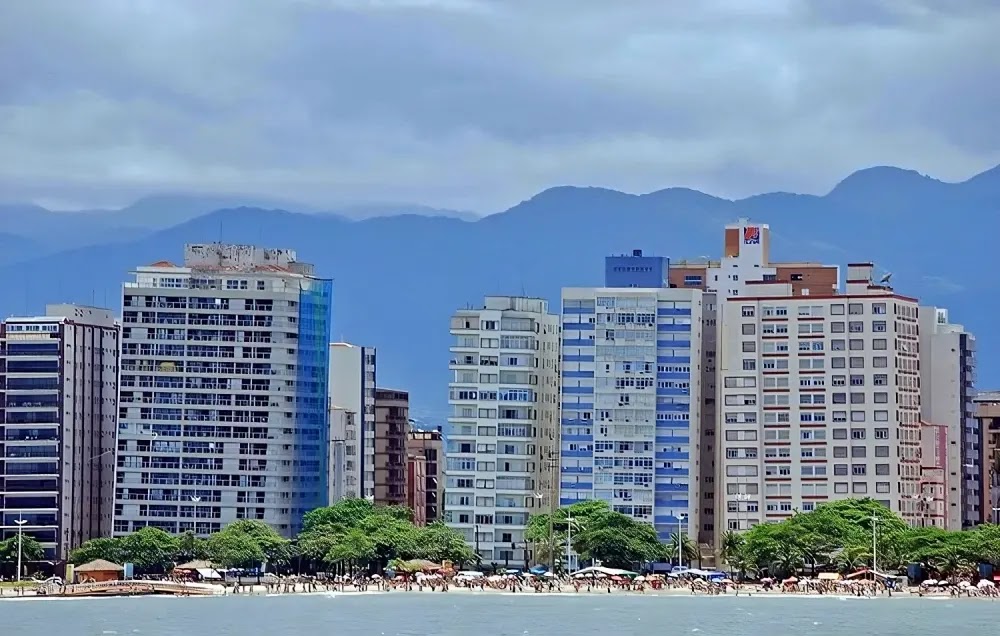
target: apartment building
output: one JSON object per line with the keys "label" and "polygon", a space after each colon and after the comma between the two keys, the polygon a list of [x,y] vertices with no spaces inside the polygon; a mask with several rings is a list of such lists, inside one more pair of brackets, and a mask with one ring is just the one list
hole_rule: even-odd
{"label": "apartment building", "polygon": [[344,342],[330,343],[329,353],[330,357],[329,391],[331,408],[345,410],[356,414],[357,438],[357,455],[347,461],[351,466],[345,480],[350,484],[344,494],[349,497],[374,499],[375,479],[375,394],[377,373],[377,356],[375,348],[356,345]]}
{"label": "apartment building", "polygon": [[413,523],[417,526],[424,526],[428,523],[427,514],[427,461],[424,455],[412,453],[407,453],[406,504],[413,513]]}
{"label": "apartment building", "polygon": [[372,443],[374,448],[373,460],[374,484],[373,498],[376,504],[391,505],[406,505],[406,443],[409,426],[409,396],[407,392],[391,389],[375,388],[375,410],[374,427]]}
{"label": "apartment building", "polygon": [[203,537],[238,519],[264,520],[287,538],[296,534],[306,511],[328,504],[328,383],[331,281],[315,277],[313,266],[297,260],[295,251],[229,244],[194,244],[185,246],[183,264],[162,261],[135,269],[135,280],[124,284],[121,379],[114,533],[122,535],[150,525],[172,533],[191,531]]}
{"label": "apartment building", "polygon": [[722,258],[717,260],[705,258],[686,260],[673,260],[669,266],[669,282],[671,287],[699,289],[716,292],[722,297],[746,296],[747,284],[758,281],[789,284],[792,295],[826,295],[839,293],[839,267],[813,262],[772,262],[770,256],[771,235],[769,225],[753,222],[745,217],[725,226]]}
{"label": "apartment building", "polygon": [[886,285],[874,283],[872,264],[849,264],[845,293],[796,295],[792,282],[745,281],[745,293],[726,299],[720,331],[718,357],[720,422],[715,436],[721,462],[715,480],[726,488],[716,496],[717,537],[727,529],[743,530],[762,522],[777,521],[831,500],[852,497],[874,497],[915,525],[925,516],[919,502],[921,473],[920,348],[917,300],[899,295]]}
{"label": "apartment building", "polygon": [[981,498],[981,510],[984,522],[1000,523],[1000,391],[983,391],[978,393],[974,399],[975,415],[982,438],[981,447],[981,482],[983,486]]}
{"label": "apartment building", "polygon": [[923,447],[922,464],[924,472],[917,501],[928,519],[924,523],[954,530],[969,528],[983,522],[982,439],[973,401],[975,394],[975,338],[960,325],[950,323],[947,309],[935,307],[919,307],[921,412],[924,436],[928,438]]}
{"label": "apartment building", "polygon": [[525,543],[524,533],[529,514],[549,510],[557,496],[558,440],[559,316],[550,314],[547,301],[536,298],[489,296],[480,308],[459,309],[450,319],[450,332],[453,337],[450,366],[453,376],[449,386],[451,411],[446,432],[446,459],[445,522],[462,534],[487,563],[523,565],[531,560],[530,547]]}
{"label": "apartment building", "polygon": [[614,282],[618,287],[566,288],[562,291],[561,477],[560,505],[591,499],[606,500],[613,509],[654,526],[663,541],[680,530],[696,537],[700,524],[699,442],[702,404],[701,382],[703,293],[697,289],[668,289],[665,269],[643,263],[652,259],[636,251],[632,257],[609,257],[606,262],[606,282]]}
{"label": "apartment building", "polygon": [[41,543],[47,560],[64,561],[71,551],[89,539],[109,535],[112,528],[119,361],[121,328],[110,310],[74,305],[49,305],[44,316],[7,318],[0,326],[0,492],[0,541],[16,536],[18,528]]}
{"label": "apartment building", "polygon": [[332,505],[346,498],[360,498],[360,439],[357,413],[333,405],[329,411],[330,426],[328,460],[328,503]]}
{"label": "apartment building", "polygon": [[442,434],[439,426],[438,430],[421,430],[411,429],[407,438],[407,453],[416,456],[421,456],[425,459],[424,474],[424,489],[425,506],[424,517],[427,523],[433,523],[441,519],[441,504],[443,500],[444,484],[442,473],[444,459]]}

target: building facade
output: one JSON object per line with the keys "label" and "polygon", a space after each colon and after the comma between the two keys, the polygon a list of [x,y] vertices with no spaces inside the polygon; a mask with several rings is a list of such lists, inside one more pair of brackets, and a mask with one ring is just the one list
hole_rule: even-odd
{"label": "building facade", "polygon": [[459,531],[487,563],[522,565],[532,559],[524,534],[529,515],[550,509],[556,497],[558,468],[559,317],[549,313],[547,301],[535,298],[487,296],[482,308],[458,310],[451,318],[451,376],[449,402],[452,410],[445,437],[446,477],[444,518],[448,525]]}
{"label": "building facade", "polygon": [[330,343],[330,370],[329,387],[331,408],[343,409],[356,414],[358,453],[352,463],[351,474],[346,479],[354,485],[347,489],[346,496],[373,499],[375,486],[375,448],[374,444],[375,426],[375,401],[377,358],[376,349],[343,342]]}
{"label": "building facade", "polygon": [[406,505],[406,443],[409,426],[409,397],[407,392],[392,389],[376,388],[375,392],[374,447],[374,500],[376,504],[393,505]]}
{"label": "building facade", "polygon": [[567,288],[562,290],[562,385],[560,505],[592,499],[604,500],[616,511],[653,525],[664,542],[679,531],[696,537],[700,524],[699,441],[702,403],[700,366],[702,358],[702,291],[694,289],[646,288],[630,286],[627,278],[616,279],[625,287]]}
{"label": "building facade", "polygon": [[204,536],[237,519],[257,519],[269,524],[286,537],[296,534],[306,511],[327,504],[329,348],[331,281],[315,277],[312,265],[297,261],[295,251],[226,244],[187,244],[181,266],[164,261],[136,269],[135,280],[124,284],[121,381],[114,533],[121,535],[149,525],[174,533],[189,531]]}
{"label": "building facade", "polygon": [[416,526],[424,526],[428,523],[427,514],[427,461],[425,455],[413,453],[407,453],[406,504],[413,513],[413,521]]}
{"label": "building facade", "polygon": [[66,560],[70,551],[90,539],[111,534],[114,496],[115,451],[121,327],[110,310],[71,305],[49,305],[43,317],[8,318],[0,326],[0,385],[3,407],[0,417],[0,541],[16,535],[20,520],[23,532],[33,537],[44,547],[46,560]]}
{"label": "building facade", "polygon": [[935,466],[936,479],[927,474],[922,481],[919,501],[936,525],[952,530],[966,529],[983,522],[982,439],[973,401],[975,394],[975,338],[960,325],[949,323],[947,309],[935,307],[920,307],[920,360],[921,414],[924,427],[941,426],[944,434],[944,454],[937,450],[942,444],[937,444],[939,429],[927,429],[929,441],[924,453],[925,465],[943,455],[944,466]]}
{"label": "building facade", "polygon": [[1000,523],[1000,391],[983,391],[978,393],[974,399],[975,415],[978,427],[982,434],[981,453],[981,482],[983,486],[981,501],[981,509],[984,522]]}
{"label": "building facade", "polygon": [[328,502],[332,505],[346,498],[360,498],[360,440],[357,413],[338,407],[330,407],[330,419],[328,485]]}
{"label": "building facade", "polygon": [[720,419],[716,436],[720,460],[715,482],[726,486],[724,495],[716,497],[717,536],[726,530],[743,530],[762,522],[778,521],[832,500],[853,497],[873,497],[916,526],[925,516],[919,502],[921,474],[920,342],[917,300],[896,294],[889,286],[874,284],[872,264],[849,265],[845,294],[796,295],[793,284],[774,281],[746,282],[744,294],[726,299],[722,314],[718,358]]}
{"label": "building facade", "polygon": [[424,457],[425,461],[425,509],[424,516],[427,523],[433,523],[441,519],[441,503],[443,499],[443,493],[444,481],[442,477],[442,472],[444,459],[442,435],[440,430],[430,431],[411,429],[407,439],[407,451],[411,454]]}

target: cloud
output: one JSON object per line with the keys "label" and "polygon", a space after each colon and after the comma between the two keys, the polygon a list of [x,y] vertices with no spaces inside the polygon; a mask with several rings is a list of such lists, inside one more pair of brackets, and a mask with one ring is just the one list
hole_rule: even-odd
{"label": "cloud", "polygon": [[1000,134],[995,106],[1000,97],[1000,8],[985,0],[838,0],[706,0],[699,2],[572,0],[180,0],[169,1],[0,2],[0,198],[127,198],[155,190],[246,192],[330,205],[346,201],[405,201],[494,212],[551,185],[574,182],[643,192],[680,184],[731,197],[771,190],[824,192],[853,169],[876,164],[897,164],[956,181],[1000,161]]}

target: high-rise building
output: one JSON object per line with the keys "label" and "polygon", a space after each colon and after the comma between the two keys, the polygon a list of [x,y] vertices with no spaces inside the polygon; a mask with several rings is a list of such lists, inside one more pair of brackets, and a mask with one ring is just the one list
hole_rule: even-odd
{"label": "high-rise building", "polygon": [[440,429],[431,431],[411,429],[407,439],[407,447],[408,453],[418,456],[423,456],[425,460],[425,483],[424,488],[426,509],[424,515],[427,523],[433,523],[441,519],[441,511],[440,507],[444,485],[441,473],[444,461],[442,436]]}
{"label": "high-rise building", "polygon": [[[921,416],[924,424],[928,428],[925,432],[936,442],[939,432],[944,434],[941,444],[930,442],[924,445],[923,465],[936,458],[945,460],[943,466],[932,464],[933,471],[922,478],[918,501],[932,523],[950,530],[969,528],[983,521],[983,500],[981,433],[973,401],[975,394],[975,338],[960,325],[949,323],[948,310],[936,307],[919,307]],[[945,452],[937,452],[937,448],[945,448]],[[941,475],[936,480],[932,475]]]}
{"label": "high-rise building", "polygon": [[674,260],[669,266],[669,281],[671,287],[700,289],[717,292],[720,298],[746,296],[746,285],[751,282],[786,283],[791,286],[791,295],[826,295],[838,293],[839,285],[839,267],[813,262],[774,262],[770,260],[770,225],[753,222],[743,217],[734,223],[726,224],[724,232],[723,255],[721,259]]}
{"label": "high-rise building", "polygon": [[327,396],[331,294],[331,281],[315,277],[313,266],[298,261],[293,250],[219,244],[186,245],[182,265],[163,261],[137,268],[134,282],[124,283],[123,324],[117,483],[114,530],[119,535],[152,525],[173,533],[189,531],[206,535],[237,519],[262,519],[286,537],[298,532],[304,512],[327,504],[328,405]]}
{"label": "high-rise building", "polygon": [[425,455],[407,452],[406,503],[413,515],[413,521],[416,526],[424,526],[428,523],[427,516],[427,474],[426,470],[427,462]]}
{"label": "high-rise building", "polygon": [[373,443],[374,451],[374,502],[378,504],[391,505],[406,505],[406,444],[409,427],[409,396],[407,392],[393,389],[375,388],[375,410]]}
{"label": "high-rise building", "polygon": [[650,279],[646,257],[637,251],[633,257],[610,257],[606,262],[607,281],[617,287],[567,288],[562,290],[562,385],[560,505],[591,499],[605,500],[615,510],[653,525],[662,541],[679,532],[696,537],[701,523],[701,485],[698,479],[701,458],[698,451],[702,403],[702,326],[703,294],[700,289],[671,289],[662,283],[650,288],[646,285],[663,281],[665,271]]}
{"label": "high-rise building", "polygon": [[357,413],[335,406],[330,408],[329,462],[328,475],[328,497],[331,505],[345,498],[360,498],[360,440]]}
{"label": "high-rise building", "polygon": [[358,455],[354,459],[353,474],[348,480],[356,483],[357,487],[348,489],[345,496],[373,499],[375,486],[375,449],[374,445],[375,425],[376,354],[375,348],[354,345],[346,342],[330,343],[330,370],[329,387],[331,408],[340,408],[356,414]]}
{"label": "high-rise building", "polygon": [[462,533],[486,563],[522,565],[531,560],[530,547],[525,542],[524,534],[529,514],[550,509],[557,495],[558,441],[559,316],[550,314],[547,301],[536,298],[489,296],[480,309],[460,309],[451,318],[451,377],[449,401],[452,411],[445,436],[446,480],[444,515],[447,524]]}
{"label": "high-rise building", "polygon": [[0,541],[17,535],[18,525],[42,545],[47,560],[66,560],[70,551],[90,539],[111,533],[114,493],[114,460],[118,393],[119,355],[121,328],[110,310],[72,305],[49,305],[43,317],[9,317],[0,326],[0,389],[4,406],[0,413]]}
{"label": "high-rise building", "polygon": [[982,489],[981,504],[982,522],[1000,523],[1000,391],[982,391],[975,396],[974,402],[977,426],[982,435],[980,464]]}
{"label": "high-rise building", "polygon": [[810,290],[809,295],[796,295],[794,283],[751,279],[744,282],[744,290],[724,302],[718,348],[719,404],[720,416],[715,437],[720,459],[715,481],[726,493],[717,497],[716,531],[742,530],[762,522],[779,521],[833,499],[871,496],[916,525],[924,515],[920,505],[921,456],[920,347],[917,300],[899,295],[886,285],[873,282],[872,264],[849,265],[846,289],[842,295]]}

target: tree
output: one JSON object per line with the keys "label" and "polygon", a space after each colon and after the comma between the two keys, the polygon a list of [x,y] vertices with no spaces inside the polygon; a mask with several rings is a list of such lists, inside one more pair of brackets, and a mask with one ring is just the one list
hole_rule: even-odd
{"label": "tree", "polygon": [[264,562],[277,565],[286,564],[293,558],[295,552],[290,541],[282,537],[267,524],[257,520],[242,519],[232,523],[210,537],[207,543],[208,553],[212,561],[230,567],[238,567],[249,568],[258,566]]}
{"label": "tree", "polygon": [[147,526],[131,534],[121,538],[120,545],[125,561],[132,563],[137,571],[145,573],[161,573],[167,571],[172,563],[178,547],[177,539],[161,529],[151,526]]}
{"label": "tree", "polygon": [[[22,563],[26,562],[43,560],[45,555],[44,549],[41,545],[32,535],[26,534],[22,534],[20,538],[21,554]],[[19,540],[16,535],[0,542],[0,560],[16,562],[18,558],[18,550]]]}
{"label": "tree", "polygon": [[[566,537],[572,525],[572,548],[585,559],[598,560],[609,566],[630,569],[643,562],[658,560],[665,555],[665,550],[652,526],[611,510],[606,501],[588,500],[554,511],[551,519],[554,532]],[[530,535],[526,534],[529,540],[537,540],[542,536],[547,537],[549,521],[548,515],[536,515],[537,519],[529,522]]]}
{"label": "tree", "polygon": [[102,537],[89,540],[71,552],[69,558],[70,562],[76,565],[84,564],[99,559],[118,564],[122,564],[126,562],[121,540],[117,538]]}
{"label": "tree", "polygon": [[475,552],[468,544],[460,533],[440,522],[436,522],[421,529],[417,539],[418,549],[422,556],[418,558],[424,558],[437,562],[450,561],[457,564],[473,563],[478,560]]}
{"label": "tree", "polygon": [[192,531],[186,531],[176,538],[176,550],[174,556],[175,563],[180,564],[191,561],[208,559],[209,555],[207,546],[205,540],[198,538]]}
{"label": "tree", "polygon": [[673,533],[666,547],[666,557],[672,560],[676,559],[679,553],[682,554],[684,562],[690,563],[700,557],[699,549],[696,543],[687,535],[678,535],[678,533]]}

